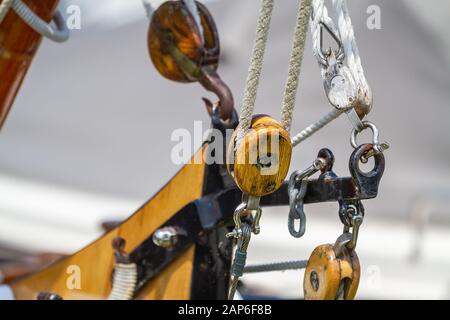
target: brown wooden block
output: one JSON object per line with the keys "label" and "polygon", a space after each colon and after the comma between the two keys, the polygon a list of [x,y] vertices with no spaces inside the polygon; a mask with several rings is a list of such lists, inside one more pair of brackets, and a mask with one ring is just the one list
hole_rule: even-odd
{"label": "brown wooden block", "polygon": [[291,140],[287,131],[283,129],[279,123],[273,119],[267,116],[255,116],[252,122],[251,129],[239,144],[235,145],[236,132],[232,137],[228,150],[227,162],[229,171],[233,176],[238,187],[246,194],[259,197],[272,193],[280,188],[287,175],[289,169],[292,151],[292,147]]}

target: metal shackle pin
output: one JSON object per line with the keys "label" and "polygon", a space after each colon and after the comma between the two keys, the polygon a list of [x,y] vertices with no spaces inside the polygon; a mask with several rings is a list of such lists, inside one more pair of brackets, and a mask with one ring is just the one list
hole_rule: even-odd
{"label": "metal shackle pin", "polygon": [[[363,129],[361,130],[369,129],[372,131],[373,137],[372,139],[373,149],[369,151],[361,157],[361,162],[366,163],[370,157],[372,157],[376,154],[382,153],[386,150],[390,148],[390,144],[386,142],[380,143],[379,140],[379,131],[377,127],[372,123],[368,121],[362,121]],[[358,132],[356,129],[353,129],[351,133],[350,139],[350,143],[353,148],[357,149],[359,146],[357,142],[357,136],[361,131]]]}

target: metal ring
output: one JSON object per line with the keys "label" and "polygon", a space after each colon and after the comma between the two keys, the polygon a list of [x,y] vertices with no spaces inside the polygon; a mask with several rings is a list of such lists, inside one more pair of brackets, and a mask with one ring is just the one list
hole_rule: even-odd
{"label": "metal ring", "polygon": [[[373,134],[372,144],[376,150],[378,145],[379,147],[379,132],[377,127],[372,123],[368,121],[364,121],[362,122],[363,126],[363,130],[359,132],[361,132],[365,129],[370,128]],[[356,140],[357,136],[360,133],[355,129],[353,129],[351,135],[350,142],[352,147],[356,149],[359,147]]]}

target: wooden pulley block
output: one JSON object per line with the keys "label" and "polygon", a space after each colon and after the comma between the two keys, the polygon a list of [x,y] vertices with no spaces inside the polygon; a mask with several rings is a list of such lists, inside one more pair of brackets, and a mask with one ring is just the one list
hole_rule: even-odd
{"label": "wooden pulley block", "polygon": [[203,4],[196,2],[203,32],[200,31],[194,18],[183,1],[167,1],[160,6],[153,14],[148,34],[148,46],[151,59],[159,73],[168,79],[180,82],[193,82],[198,80],[201,75],[199,68],[207,68],[213,71],[217,71],[220,49],[217,28],[211,15],[207,9]]}
{"label": "wooden pulley block", "polygon": [[245,193],[251,196],[260,197],[274,192],[280,188],[286,177],[289,169],[292,151],[292,146],[289,134],[277,121],[268,116],[262,115],[253,117],[250,131],[243,137],[241,142],[236,144],[236,131],[233,135],[227,153],[227,165],[229,173],[233,176],[238,187]]}
{"label": "wooden pulley block", "polygon": [[359,260],[355,251],[350,251],[344,245],[339,248],[336,245],[326,244],[317,247],[312,253],[309,259],[305,272],[303,285],[304,289],[304,296],[305,300],[334,300],[339,299],[350,300],[354,299],[358,288],[360,277],[360,267]]}

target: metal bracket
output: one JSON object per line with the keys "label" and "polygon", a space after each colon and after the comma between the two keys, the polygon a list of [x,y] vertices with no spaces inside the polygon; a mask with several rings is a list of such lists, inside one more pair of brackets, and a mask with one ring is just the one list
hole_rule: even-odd
{"label": "metal bracket", "polygon": [[[223,225],[232,218],[234,210],[242,201],[242,192],[235,186],[228,189],[209,194],[188,204],[180,210],[170,219],[157,229],[171,227],[181,231],[176,242],[171,248],[161,248],[152,241],[153,233],[137,247],[134,251],[129,254],[130,262],[138,264],[138,278],[136,290],[138,290],[185,250],[189,248],[201,236],[218,227]],[[359,169],[359,162],[363,154],[373,147],[369,145],[362,145],[353,152],[349,162],[351,177],[338,177],[332,170],[332,165],[334,158],[330,150],[328,156],[332,161],[322,172],[319,178],[309,180],[308,187],[304,200],[305,204],[335,201],[355,201],[374,198],[378,192],[378,186],[384,171],[385,162],[383,154],[375,154],[375,168],[366,174]],[[272,194],[261,198],[261,206],[289,206],[288,184],[286,181],[279,190]]]}

